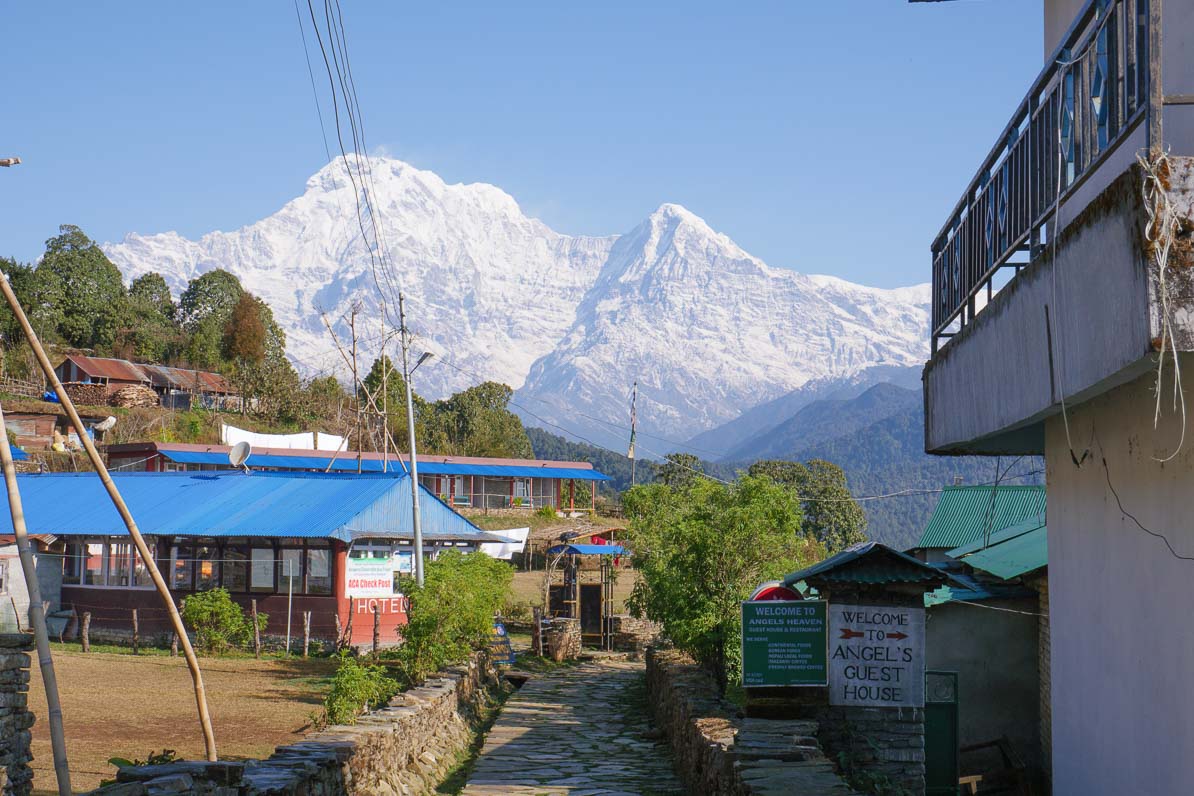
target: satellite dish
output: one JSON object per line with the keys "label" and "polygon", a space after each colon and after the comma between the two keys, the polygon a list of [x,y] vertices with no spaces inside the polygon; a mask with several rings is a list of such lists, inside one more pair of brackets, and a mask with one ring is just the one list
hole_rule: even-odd
{"label": "satellite dish", "polygon": [[247,473],[251,472],[245,463],[250,456],[252,451],[250,443],[246,441],[242,441],[233,446],[229,452],[228,457],[232,466],[241,468]]}

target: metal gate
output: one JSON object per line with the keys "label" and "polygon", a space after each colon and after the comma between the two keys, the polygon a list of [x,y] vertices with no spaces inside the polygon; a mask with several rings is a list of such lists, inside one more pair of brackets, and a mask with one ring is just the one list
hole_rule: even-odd
{"label": "metal gate", "polygon": [[925,762],[926,796],[956,796],[959,792],[959,729],[958,676],[956,672],[936,671],[926,671],[925,694]]}

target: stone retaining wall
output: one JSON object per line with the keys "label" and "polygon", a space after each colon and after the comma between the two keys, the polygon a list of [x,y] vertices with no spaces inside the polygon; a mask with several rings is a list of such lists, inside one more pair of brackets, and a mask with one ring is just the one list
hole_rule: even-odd
{"label": "stone retaining wall", "polygon": [[32,758],[30,747],[34,717],[27,707],[27,692],[29,687],[31,658],[29,652],[34,646],[34,636],[24,633],[0,633],[0,790],[7,796],[26,796],[31,793],[33,774],[30,764]]}
{"label": "stone retaining wall", "polygon": [[612,634],[612,647],[614,651],[633,653],[637,655],[643,655],[648,647],[656,641],[660,633],[660,627],[657,623],[644,619],[637,619],[628,615],[615,615],[610,617],[610,630]]}
{"label": "stone retaining wall", "polygon": [[472,726],[481,708],[506,686],[486,656],[479,656],[467,665],[449,670],[392,699],[388,706],[363,716],[354,726],[333,726],[307,736],[302,742],[280,747],[266,760],[212,763],[187,761],[161,766],[124,768],[118,772],[116,784],[92,792],[99,796],[335,796],[342,794],[401,794],[405,796],[430,795],[472,741]]}
{"label": "stone retaining wall", "polygon": [[713,796],[857,796],[835,773],[817,743],[817,722],[796,720],[739,719],[737,708],[719,697],[713,677],[682,653],[653,647],[647,650],[647,681],[648,701],[656,723],[671,743],[677,770],[690,792]]}

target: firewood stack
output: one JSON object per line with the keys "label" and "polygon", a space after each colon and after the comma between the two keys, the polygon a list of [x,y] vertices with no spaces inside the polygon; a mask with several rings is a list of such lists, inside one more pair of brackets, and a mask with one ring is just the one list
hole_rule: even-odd
{"label": "firewood stack", "polygon": [[67,394],[75,404],[90,406],[107,406],[109,399],[106,385],[77,382],[66,382],[63,386]]}
{"label": "firewood stack", "polygon": [[151,388],[140,385],[129,385],[120,388],[113,393],[108,401],[109,405],[125,408],[135,408],[139,407],[146,408],[159,406],[160,400],[157,394]]}

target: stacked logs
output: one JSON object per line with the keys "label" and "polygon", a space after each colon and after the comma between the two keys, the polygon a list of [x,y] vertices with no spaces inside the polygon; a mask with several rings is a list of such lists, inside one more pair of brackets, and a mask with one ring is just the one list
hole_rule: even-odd
{"label": "stacked logs", "polygon": [[107,402],[114,406],[126,408],[149,407],[155,407],[160,404],[160,400],[156,392],[150,388],[142,385],[127,385],[113,392]]}
{"label": "stacked logs", "polygon": [[79,405],[94,406],[100,406],[107,405],[109,400],[108,391],[106,385],[77,382],[66,382],[63,386],[67,394],[73,402]]}

